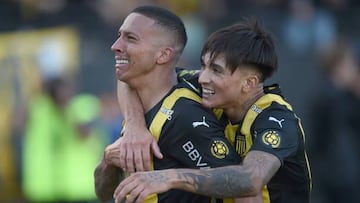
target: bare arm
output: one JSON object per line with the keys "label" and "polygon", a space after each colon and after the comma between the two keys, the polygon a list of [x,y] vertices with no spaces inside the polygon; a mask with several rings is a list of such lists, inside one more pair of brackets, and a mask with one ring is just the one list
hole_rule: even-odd
{"label": "bare arm", "polygon": [[268,153],[257,151],[251,151],[246,157],[242,165],[230,166],[205,170],[196,171],[188,170],[182,170],[176,173],[178,179],[175,183],[173,187],[205,195],[210,195],[218,197],[243,197],[256,195],[278,170],[280,166],[280,162],[277,157]]}
{"label": "bare arm", "polygon": [[117,85],[117,97],[119,105],[120,110],[124,117],[126,122],[137,124],[141,127],[145,127],[146,129],[146,126],[144,118],[144,111],[140,99],[135,90],[131,89],[127,84],[118,80]]}
{"label": "bare arm", "polygon": [[192,192],[206,195],[209,194],[219,197],[240,197],[256,195],[278,170],[280,166],[280,162],[278,158],[271,154],[259,151],[251,151],[246,157],[242,165],[224,167],[201,171],[197,171],[196,173],[191,172],[189,173],[185,172],[178,173],[180,180],[186,180],[185,183],[180,183],[180,185],[175,185],[176,188],[187,190]]}
{"label": "bare arm", "polygon": [[96,168],[94,173],[95,187],[95,191],[98,198],[101,202],[105,202],[108,201],[113,198],[113,194],[117,186],[121,180],[122,178],[122,170],[119,168],[110,164],[106,163],[105,159],[103,158]]}
{"label": "bare arm", "polygon": [[140,100],[136,92],[129,87],[125,82],[118,81],[117,87],[117,91],[118,101],[120,109],[125,119],[126,126],[123,137],[123,141],[118,143],[117,147],[121,150],[121,158],[118,162],[113,164],[125,169],[130,172],[139,171],[150,170],[150,165],[151,149],[156,158],[162,158],[162,155],[156,141],[148,130],[145,123],[144,115],[144,111]]}
{"label": "bare arm", "polygon": [[259,151],[251,151],[246,157],[242,165],[236,165],[210,169],[205,170],[187,169],[172,169],[149,172],[137,173],[133,174],[122,182],[116,189],[114,195],[119,203],[128,193],[130,195],[126,202],[142,202],[147,195],[155,193],[161,193],[173,189],[180,189],[199,194],[217,197],[242,197],[255,196],[261,191],[263,187],[271,178],[279,168],[281,164],[278,158],[271,154]]}

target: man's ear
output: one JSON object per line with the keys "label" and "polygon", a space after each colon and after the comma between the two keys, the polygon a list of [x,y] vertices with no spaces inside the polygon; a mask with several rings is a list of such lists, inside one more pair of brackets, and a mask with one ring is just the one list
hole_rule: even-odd
{"label": "man's ear", "polygon": [[256,74],[250,74],[246,80],[245,82],[244,89],[247,92],[256,87],[257,87],[260,81],[258,75]]}
{"label": "man's ear", "polygon": [[167,63],[172,60],[174,56],[174,52],[173,48],[169,47],[164,47],[166,48],[161,49],[158,53],[156,62],[159,64],[163,64]]}

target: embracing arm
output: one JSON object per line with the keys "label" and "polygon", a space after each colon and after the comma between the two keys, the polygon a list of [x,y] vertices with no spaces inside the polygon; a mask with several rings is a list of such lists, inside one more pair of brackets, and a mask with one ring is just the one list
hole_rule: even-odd
{"label": "embracing arm", "polygon": [[121,149],[121,154],[122,158],[115,165],[125,169],[130,172],[139,171],[150,170],[150,160],[151,155],[150,150],[152,151],[157,158],[162,158],[162,155],[156,141],[151,134],[147,128],[144,117],[144,111],[140,99],[135,90],[131,89],[127,84],[118,80],[117,85],[117,94],[120,110],[124,117],[126,126],[123,135],[123,141],[118,143],[118,148]]}
{"label": "embracing arm", "polygon": [[119,184],[114,194],[116,202],[120,202],[128,193],[130,195],[126,202],[142,202],[147,195],[155,193],[161,193],[173,189],[179,189],[203,195],[218,197],[243,197],[254,196],[260,192],[265,184],[270,180],[279,168],[281,164],[277,157],[269,153],[258,151],[250,151],[246,157],[242,165],[235,165],[216,168],[199,170],[195,169],[175,169],[161,170],[149,172],[135,173]]}
{"label": "embracing arm", "polygon": [[200,194],[209,195],[213,195],[219,197],[238,197],[253,196],[260,192],[265,184],[270,180],[279,168],[281,163],[278,158],[271,154],[259,151],[250,151],[246,157],[242,165],[237,165],[198,171],[190,170],[181,170],[175,172],[179,180],[172,185],[175,188],[181,189]]}
{"label": "embracing arm", "polygon": [[117,97],[119,105],[120,110],[123,115],[125,119],[125,122],[133,124],[137,124],[139,126],[146,127],[144,116],[144,111],[140,99],[135,90],[131,89],[127,84],[123,82],[118,80],[117,83]]}

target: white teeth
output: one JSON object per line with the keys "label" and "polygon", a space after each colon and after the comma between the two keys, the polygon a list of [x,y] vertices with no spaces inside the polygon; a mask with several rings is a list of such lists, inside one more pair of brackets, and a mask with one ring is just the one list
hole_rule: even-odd
{"label": "white teeth", "polygon": [[215,91],[208,89],[204,89],[203,87],[202,92],[205,94],[211,94],[211,95],[215,94]]}
{"label": "white teeth", "polygon": [[116,64],[127,64],[130,62],[128,60],[122,59],[120,60],[116,60]]}

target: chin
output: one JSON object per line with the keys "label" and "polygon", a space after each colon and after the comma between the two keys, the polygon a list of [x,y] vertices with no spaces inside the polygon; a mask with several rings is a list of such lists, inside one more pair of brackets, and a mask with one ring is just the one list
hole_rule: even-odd
{"label": "chin", "polygon": [[116,78],[121,81],[125,82],[122,77],[121,77],[117,75]]}
{"label": "chin", "polygon": [[127,74],[126,75],[126,71],[122,70],[117,68],[115,72],[115,74],[117,78],[118,79],[123,81],[125,78]]}
{"label": "chin", "polygon": [[127,82],[125,81],[124,81],[122,77],[116,76],[117,80],[124,82]]}
{"label": "chin", "polygon": [[119,74],[121,73],[116,72],[116,78],[121,81],[124,82],[126,82],[126,76],[125,78],[124,74]]}
{"label": "chin", "polygon": [[203,106],[207,108],[217,108],[213,105],[214,104],[208,101],[204,101],[203,99],[202,104]]}

